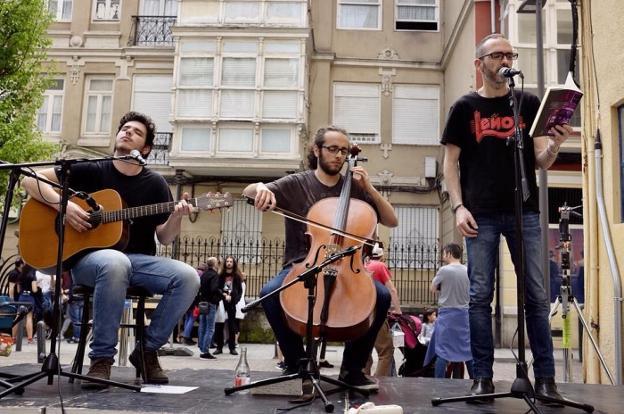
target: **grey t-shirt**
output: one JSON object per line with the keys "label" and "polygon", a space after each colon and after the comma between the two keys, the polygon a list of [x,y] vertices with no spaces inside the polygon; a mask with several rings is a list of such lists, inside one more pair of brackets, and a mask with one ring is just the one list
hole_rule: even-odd
{"label": "grey t-shirt", "polygon": [[[307,170],[302,172],[291,174],[267,184],[268,188],[275,193],[277,207],[281,208],[305,217],[316,202],[327,197],[339,197],[344,180],[342,176],[337,184],[332,187],[326,186],[317,179],[313,170]],[[303,260],[307,255],[309,245],[305,233],[307,229],[306,224],[290,219],[285,219],[285,231],[286,243],[283,262],[285,266]],[[351,191],[351,198],[357,198],[370,204],[378,215],[376,207],[370,196],[362,190],[359,186],[352,182]],[[330,221],[322,224],[332,226],[334,218],[336,212],[327,212]]]}
{"label": "grey t-shirt", "polygon": [[469,308],[469,280],[466,266],[462,264],[450,264],[441,267],[431,283],[440,289],[438,304],[440,308]]}

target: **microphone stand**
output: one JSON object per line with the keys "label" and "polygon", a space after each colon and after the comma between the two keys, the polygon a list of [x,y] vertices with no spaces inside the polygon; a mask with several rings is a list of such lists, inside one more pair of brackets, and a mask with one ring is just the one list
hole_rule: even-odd
{"label": "microphone stand", "polygon": [[315,291],[317,280],[317,274],[321,272],[324,267],[344,257],[353,255],[360,246],[353,246],[342,251],[335,253],[316,266],[310,268],[289,282],[247,305],[241,311],[246,312],[268,298],[273,296],[295,284],[302,281],[308,290],[308,300],[306,330],[306,357],[301,359],[298,373],[260,380],[249,384],[224,389],[225,394],[229,395],[235,392],[261,386],[279,383],[299,378],[303,380],[308,379],[323,401],[326,413],[333,412],[334,406],[327,398],[320,385],[321,380],[345,389],[358,392],[366,396],[370,392],[347,384],[342,381],[320,374],[316,358],[317,347],[313,335],[313,315],[316,296]]}
{"label": "microphone stand", "polygon": [[523,233],[523,203],[529,198],[530,194],[526,177],[523,153],[524,146],[522,129],[520,129],[518,100],[515,91],[515,83],[513,77],[509,77],[508,81],[510,90],[509,103],[513,111],[515,129],[514,135],[509,137],[507,143],[513,147],[515,180],[514,198],[515,216],[516,256],[517,302],[518,356],[516,366],[516,378],[513,383],[510,392],[504,393],[497,393],[446,398],[435,398],[431,400],[433,407],[448,402],[456,402],[460,401],[475,402],[482,400],[494,399],[511,397],[524,400],[533,412],[537,414],[541,413],[534,401],[539,400],[545,403],[569,406],[591,412],[595,411],[593,406],[563,399],[558,399],[536,395],[528,376],[528,369],[525,354],[525,318],[524,314],[525,302],[525,251]]}
{"label": "microphone stand", "polygon": [[[58,241],[55,288],[53,310],[53,323],[52,330],[50,352],[44,360],[41,371],[11,378],[7,381],[16,384],[12,387],[0,392],[0,399],[11,393],[21,394],[25,387],[43,378],[48,377],[48,385],[52,385],[54,375],[61,376],[120,387],[140,392],[141,387],[87,376],[63,371],[56,353],[56,343],[60,322],[61,277],[63,269],[63,255],[66,209],[70,194],[83,197],[92,207],[88,194],[74,191],[70,189],[68,184],[72,165],[79,163],[109,160],[130,160],[135,158],[129,155],[89,159],[62,159],[52,162],[43,162],[16,164],[0,163],[0,170],[10,170],[9,181],[5,199],[4,209],[0,231],[0,252],[2,251],[8,220],[8,214],[13,198],[14,188],[17,183],[20,174],[26,175],[46,183],[60,190],[61,197],[59,207],[59,219],[56,220]],[[53,165],[59,166],[58,176],[60,184],[48,180],[25,168]]]}

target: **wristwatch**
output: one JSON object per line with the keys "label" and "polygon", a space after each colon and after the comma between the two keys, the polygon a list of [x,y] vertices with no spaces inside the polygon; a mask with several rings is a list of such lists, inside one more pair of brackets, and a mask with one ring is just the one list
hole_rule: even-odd
{"label": "wristwatch", "polygon": [[452,213],[455,214],[458,209],[464,205],[461,203],[460,203],[455,206],[451,208]]}

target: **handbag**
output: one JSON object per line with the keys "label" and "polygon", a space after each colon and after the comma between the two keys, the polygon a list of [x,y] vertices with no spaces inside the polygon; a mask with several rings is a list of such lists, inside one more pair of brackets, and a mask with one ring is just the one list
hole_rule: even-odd
{"label": "handbag", "polygon": [[199,314],[201,315],[205,315],[209,313],[210,307],[210,303],[208,302],[199,302],[198,304],[199,310]]}

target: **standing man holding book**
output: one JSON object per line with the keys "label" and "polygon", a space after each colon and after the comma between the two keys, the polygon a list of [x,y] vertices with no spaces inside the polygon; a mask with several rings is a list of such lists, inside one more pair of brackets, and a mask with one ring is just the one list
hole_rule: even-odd
{"label": "standing man holding book", "polygon": [[[515,231],[514,196],[515,181],[513,148],[507,144],[507,138],[514,135],[515,126],[512,109],[509,105],[510,91],[507,80],[498,73],[502,68],[511,66],[518,56],[507,39],[502,34],[491,34],[482,39],[476,48],[475,67],[482,77],[483,85],[476,91],[464,95],[451,107],[441,142],[445,147],[444,172],[458,231],[466,238],[470,284],[470,298],[469,315],[475,379],[471,391],[473,395],[494,393],[493,372],[494,348],[491,325],[491,303],[494,292],[494,274],[500,236],[504,234],[516,268],[517,235]],[[531,197],[524,202],[522,220],[526,253],[525,275],[526,297],[525,307],[527,331],[534,360],[535,394],[560,399],[554,379],[555,373],[552,341],[548,319],[549,301],[544,288],[541,266],[541,236],[535,168],[550,168],[555,160],[561,144],[567,140],[572,129],[569,125],[558,125],[550,129],[551,136],[529,137],[529,128],[536,116],[540,103],[538,98],[526,92],[516,91],[518,100],[521,104],[519,119],[524,147],[524,167]],[[481,399],[476,402],[488,402],[492,400]]]}

